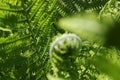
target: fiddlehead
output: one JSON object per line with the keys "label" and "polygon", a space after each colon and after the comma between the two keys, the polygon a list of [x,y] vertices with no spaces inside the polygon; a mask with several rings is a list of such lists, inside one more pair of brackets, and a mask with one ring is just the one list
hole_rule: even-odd
{"label": "fiddlehead", "polygon": [[66,79],[71,79],[69,80],[75,79],[75,76],[77,79],[78,75],[78,74],[75,63],[74,64],[75,58],[74,60],[73,56],[77,55],[79,51],[81,46],[82,46],[82,41],[77,35],[73,34],[63,34],[62,36],[57,38],[51,45],[50,50],[50,59],[52,64],[53,70],[53,76],[57,78],[63,78],[65,79],[65,76],[68,75],[69,75]]}

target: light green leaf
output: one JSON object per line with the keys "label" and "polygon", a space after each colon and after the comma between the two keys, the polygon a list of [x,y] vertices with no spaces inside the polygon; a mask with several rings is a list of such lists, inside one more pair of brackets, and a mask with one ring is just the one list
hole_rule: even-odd
{"label": "light green leaf", "polygon": [[60,20],[58,23],[59,26],[63,29],[74,33],[78,34],[81,38],[86,40],[99,42],[103,41],[103,36],[105,32],[106,31],[104,26],[98,22],[96,16],[94,16],[91,14],[89,15],[77,16],[69,17],[61,19]]}

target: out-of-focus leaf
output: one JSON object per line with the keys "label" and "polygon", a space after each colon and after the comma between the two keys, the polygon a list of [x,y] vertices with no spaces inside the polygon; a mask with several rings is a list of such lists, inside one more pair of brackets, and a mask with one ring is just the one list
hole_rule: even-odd
{"label": "out-of-focus leaf", "polygon": [[11,32],[11,30],[9,29],[0,27],[0,30],[5,31]]}
{"label": "out-of-focus leaf", "polygon": [[56,78],[49,74],[47,74],[48,80],[65,80],[67,79],[57,78]]}
{"label": "out-of-focus leaf", "polygon": [[71,32],[73,32],[79,35],[81,38],[86,40],[99,42],[103,41],[103,36],[105,32],[106,31],[104,26],[97,21],[96,16],[93,16],[91,13],[90,15],[76,16],[65,18],[61,19],[58,24],[61,28],[67,30]]}
{"label": "out-of-focus leaf", "polygon": [[95,57],[95,60],[93,61],[97,68],[101,69],[99,70],[101,71],[112,77],[114,80],[120,80],[120,75],[119,77],[120,71],[120,66],[114,63],[113,63],[106,58],[102,56]]}

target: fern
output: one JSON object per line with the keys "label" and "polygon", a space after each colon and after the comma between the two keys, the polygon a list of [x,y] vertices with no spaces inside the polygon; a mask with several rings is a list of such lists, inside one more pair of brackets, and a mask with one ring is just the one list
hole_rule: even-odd
{"label": "fern", "polygon": [[[74,14],[80,14],[86,12],[89,14],[89,12],[97,13],[97,16],[99,13],[99,19],[102,23],[106,23],[107,21],[102,19],[104,19],[104,14],[110,13],[112,15],[105,15],[106,19],[111,18],[112,23],[116,23],[115,24],[111,26],[115,26],[118,25],[120,20],[119,7],[119,0],[0,0],[0,53],[0,79],[3,80],[47,80],[46,74],[51,73],[52,73],[49,58],[49,50],[50,44],[52,40],[52,37],[59,33],[64,33],[66,30],[56,27],[61,24],[57,25],[58,21],[60,18]],[[92,35],[92,39],[88,40],[92,43],[90,44],[86,44],[86,39],[87,39],[86,35],[80,36],[83,40],[83,46],[80,52],[84,54],[79,54],[77,58],[75,60],[75,64],[78,69],[79,73],[79,76],[81,76],[77,78],[81,80],[92,79],[96,79],[97,76],[95,74],[99,75],[94,65],[88,62],[88,57],[96,55],[97,52],[102,52],[103,48],[101,50],[101,43],[100,43],[95,42],[91,40],[95,38]],[[108,36],[106,42],[110,40],[109,37],[111,30],[108,31]],[[70,33],[72,31],[75,33],[80,34],[69,28]],[[82,18],[81,17],[80,21],[85,20],[88,18]],[[66,25],[62,25],[62,26],[69,27],[69,26],[65,21]],[[111,12],[112,9],[117,10],[117,12]],[[97,23],[97,19],[96,18],[93,22]],[[81,30],[84,34],[85,29]],[[118,41],[119,42],[119,38],[116,38]],[[95,34],[91,32],[90,32],[90,34]],[[91,37],[88,33],[89,38]],[[87,20],[92,22],[92,20]],[[71,23],[73,22],[75,21],[71,21]],[[87,17],[86,14],[84,15]],[[95,40],[96,42],[98,39]],[[95,26],[94,23],[93,26]],[[64,77],[66,76],[65,74]]]}
{"label": "fern", "polygon": [[[55,12],[54,7],[53,7],[56,3],[56,1],[50,2],[52,1],[33,0],[26,1],[20,0],[0,1],[0,2],[2,5],[0,8],[0,13],[2,16],[0,17],[1,23],[0,22],[2,28],[0,29],[4,32],[3,33],[1,36],[1,40],[0,47],[1,47],[0,51],[1,59],[2,59],[0,62],[3,67],[1,67],[0,71],[2,75],[1,79],[24,79],[22,80],[29,79],[41,79],[46,77],[47,76],[42,77],[47,73],[44,73],[48,70],[46,67],[46,71],[43,71],[46,65],[45,64],[48,59],[47,56],[48,46],[51,40],[50,36],[51,37],[54,36],[54,31],[50,30],[52,29],[51,19],[52,20],[53,15]],[[15,63],[13,63],[18,61],[16,60],[22,60],[22,62]],[[6,33],[6,31],[10,32],[11,33]],[[22,68],[25,71],[21,71]],[[24,39],[23,36],[26,36]],[[46,9],[49,8],[49,10]],[[16,56],[15,57],[15,58],[12,57]],[[22,66],[21,67],[21,68],[18,67]],[[3,37],[5,36],[6,38]],[[10,67],[11,65],[11,69]]]}
{"label": "fern", "polygon": [[107,24],[108,25],[110,26],[106,28],[108,28],[108,31],[106,32],[108,32],[106,36],[107,37],[106,42],[106,44],[104,45],[108,46],[112,46],[110,45],[115,46],[117,47],[115,48],[120,48],[119,43],[120,45],[119,39],[120,41],[120,37],[115,35],[119,34],[119,31],[118,31],[120,28],[119,29],[120,19],[120,13],[119,15],[120,11],[120,7],[119,9],[120,5],[119,6],[120,2],[119,0],[109,0],[111,1],[107,2],[103,9],[101,11],[99,15],[99,17],[102,22]]}
{"label": "fern", "polygon": [[[80,68],[81,76],[80,74],[81,78],[79,79],[83,80],[96,79],[96,75],[100,75],[99,74],[99,71],[94,71],[94,70],[98,70],[94,68],[99,68],[100,71],[107,74],[108,75],[115,80],[119,79],[119,76],[116,74],[119,74],[119,71],[120,69],[118,64],[120,63],[115,63],[115,64],[109,59],[108,58],[105,53],[110,54],[113,58],[113,55],[117,55],[117,57],[114,58],[117,58],[118,56],[119,52],[116,52],[117,49],[120,49],[119,44],[120,46],[120,37],[116,35],[120,33],[119,30],[119,23],[120,25],[119,18],[119,0],[109,0],[103,7],[98,16],[94,15],[92,15],[91,17],[91,13],[87,12],[89,13],[89,16],[84,13],[85,14],[85,18],[84,15],[80,16],[74,16],[61,19],[58,24],[62,29],[78,34],[83,40],[83,42],[87,41],[93,44],[91,44],[85,45],[88,47],[91,45],[91,47],[90,49],[85,49],[85,54],[84,52],[84,48],[82,49],[83,51],[79,58],[78,59],[80,58],[81,59],[77,61],[80,63],[81,62],[80,66],[82,66],[82,68]],[[95,42],[97,46],[100,46],[94,50],[95,46],[92,46]],[[91,64],[91,60],[95,65],[95,66]],[[110,47],[116,47],[115,50]],[[97,57],[98,55],[102,55],[102,58],[101,56]],[[97,18],[95,18],[92,17],[94,16]],[[98,23],[93,23],[93,22],[97,22]],[[93,59],[95,59],[95,63],[94,61]],[[95,76],[94,74],[95,72],[96,74]],[[114,69],[111,68],[114,67]],[[102,41],[103,43],[100,42]],[[91,66],[86,66],[89,65]],[[86,51],[88,50],[88,52]],[[113,53],[112,51],[113,49]],[[93,57],[94,55],[95,57]],[[92,65],[92,69],[91,67]],[[92,73],[93,70],[93,74]],[[96,24],[98,25],[95,25]],[[100,25],[101,24],[103,25]],[[102,45],[103,44],[105,45]],[[106,47],[108,48],[105,48]],[[118,59],[119,61],[119,58]],[[117,75],[114,75],[115,74]]]}
{"label": "fern", "polygon": [[61,10],[61,14],[60,12],[61,15],[67,14],[66,15],[72,14],[75,13],[73,14],[81,12],[87,12],[85,11],[92,12],[90,11],[95,12],[97,12],[98,13],[106,3],[108,0],[66,0],[68,1],[63,0],[59,0],[59,5],[58,5]]}

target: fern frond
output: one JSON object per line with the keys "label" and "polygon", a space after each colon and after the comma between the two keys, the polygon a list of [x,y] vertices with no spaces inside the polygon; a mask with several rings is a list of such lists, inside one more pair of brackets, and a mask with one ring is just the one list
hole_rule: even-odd
{"label": "fern frond", "polygon": [[[116,18],[118,19],[119,17],[120,8],[119,10],[120,5],[119,7],[120,1],[118,0],[110,0],[110,2],[109,0],[101,11],[99,15],[99,16],[101,20],[104,19],[106,17],[107,19],[110,18],[114,21],[117,21]],[[104,18],[103,18],[103,17],[104,17]]]}
{"label": "fern frond", "polygon": [[9,9],[0,7],[0,11],[1,10],[12,12],[22,12],[24,10],[22,9],[11,9],[7,8]]}
{"label": "fern frond", "polygon": [[108,0],[66,0],[68,1],[63,0],[59,0],[59,7],[63,10],[61,11],[65,11],[68,15],[69,12],[69,14],[81,12],[88,11],[97,12],[98,13],[106,3]]}
{"label": "fern frond", "polygon": [[109,46],[115,46],[116,48],[120,48],[119,44],[120,46],[120,42],[118,41],[120,41],[120,37],[119,36],[115,36],[120,33],[119,31],[120,27],[117,25],[120,25],[120,1],[118,0],[111,0],[109,1],[108,1],[99,14],[99,17],[100,21],[101,21],[106,24],[109,25],[107,28],[108,29],[106,37],[106,44],[104,44],[108,47]]}
{"label": "fern frond", "polygon": [[19,37],[17,36],[9,36],[11,37],[4,38],[0,38],[0,42],[1,40],[0,45],[4,45],[5,43],[5,45],[13,43],[17,41],[29,38],[30,36]]}
{"label": "fern frond", "polygon": [[[5,32],[3,29],[10,29],[13,35],[14,37],[7,36],[6,38],[3,36],[1,36],[1,41],[0,48],[1,46],[0,53],[2,57],[3,57],[2,55],[6,56],[6,57],[2,59],[4,62],[5,63],[0,62],[3,66],[11,64],[11,65],[7,67],[12,67],[8,69],[10,70],[8,71],[6,66],[4,69],[0,68],[0,70],[4,70],[2,72],[4,73],[3,78],[7,76],[4,76],[6,75],[9,77],[11,77],[7,72],[11,72],[14,76],[14,79],[20,79],[24,80],[35,79],[42,79],[47,77],[45,76],[43,77],[38,75],[44,75],[47,73],[44,73],[50,70],[45,67],[48,60],[48,52],[49,44],[51,40],[51,37],[54,36],[54,30],[52,30],[53,26],[54,25],[50,23],[54,23],[55,19],[54,18],[54,14],[56,11],[55,6],[57,2],[56,2],[57,0],[52,1],[34,0],[16,0],[15,1],[13,5],[12,2],[13,0],[9,0],[3,1],[1,0],[0,2],[2,5],[0,9],[0,14],[3,14],[0,17],[1,22],[0,23],[1,29]],[[24,60],[20,62],[19,65],[16,63],[11,63],[16,61],[16,59],[18,60],[22,60],[22,59]],[[24,74],[20,73],[20,69],[24,69]],[[14,36],[16,33],[17,35],[18,36]],[[8,59],[6,59],[7,55],[8,57]],[[14,56],[16,58],[11,58]],[[5,5],[6,7],[6,8],[4,7]],[[21,66],[21,68],[18,67]],[[7,61],[10,60],[12,61]],[[22,64],[20,63],[23,62]],[[45,69],[44,71],[42,70]],[[33,74],[34,71],[34,76]],[[16,75],[19,74],[21,75]],[[8,55],[10,55],[9,57]],[[13,69],[13,73],[12,71]],[[11,78],[7,78],[9,79]],[[29,36],[26,36],[27,35]],[[22,37],[23,36],[25,37]]]}

